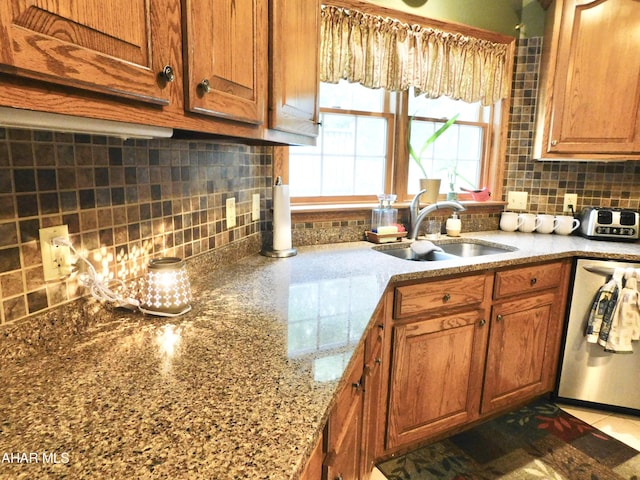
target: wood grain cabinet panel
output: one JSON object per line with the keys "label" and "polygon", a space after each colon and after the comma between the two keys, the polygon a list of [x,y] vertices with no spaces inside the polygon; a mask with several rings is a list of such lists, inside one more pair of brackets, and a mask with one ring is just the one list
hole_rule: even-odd
{"label": "wood grain cabinet panel", "polygon": [[640,158],[640,56],[636,53],[640,39],[640,2],[633,0],[568,0],[555,2],[548,12],[543,54],[542,75],[534,156],[538,158],[565,158],[609,160]]}
{"label": "wood grain cabinet panel", "polygon": [[270,82],[269,127],[274,130],[314,137],[318,135],[319,128],[318,119],[319,112],[318,108],[320,25],[320,5],[318,0],[275,0],[270,3]]}
{"label": "wood grain cabinet panel", "polygon": [[483,276],[474,275],[433,282],[427,282],[397,287],[394,310],[394,318],[401,319],[430,312],[438,313],[445,309],[468,306],[482,302],[485,296],[485,284]]}
{"label": "wood grain cabinet panel", "polygon": [[186,54],[185,65],[187,69],[186,82],[187,110],[206,115],[257,125],[264,124],[267,90],[267,64],[266,56],[268,49],[268,8],[266,0],[186,0],[184,15],[186,23]]}
{"label": "wood grain cabinet panel", "polygon": [[360,478],[362,438],[363,426],[363,405],[364,391],[363,384],[364,352],[361,351],[354,359],[351,370],[348,372],[347,381],[339,394],[334,408],[330,416],[325,435],[327,441],[326,456],[324,462],[324,479],[356,479]]}
{"label": "wood grain cabinet panel", "polygon": [[94,91],[160,105],[169,105],[170,96],[166,86],[169,75],[162,75],[165,65],[171,66],[175,78],[177,65],[170,65],[171,32],[180,31],[179,24],[168,22],[180,17],[166,13],[178,11],[176,3],[168,0],[87,0],[72,2],[63,2],[48,0],[16,0],[3,2],[0,6],[0,70],[15,75],[86,90]]}
{"label": "wood grain cabinet panel", "polygon": [[478,418],[488,326],[484,318],[484,310],[479,310],[445,317],[411,323],[394,327],[392,370],[390,386],[387,448],[392,449],[415,442]]}
{"label": "wood grain cabinet panel", "polygon": [[552,366],[548,364],[554,357],[547,354],[547,349],[555,346],[552,336],[556,330],[551,323],[557,320],[553,315],[553,304],[557,297],[553,292],[545,295],[538,295],[527,299],[508,302],[494,308],[490,333],[482,407],[484,413],[516,403],[521,400],[546,392],[546,371]]}
{"label": "wood grain cabinet panel", "polygon": [[494,298],[499,299],[507,297],[511,295],[521,295],[540,291],[551,288],[557,287],[562,282],[564,266],[562,263],[550,263],[497,272],[495,279]]}

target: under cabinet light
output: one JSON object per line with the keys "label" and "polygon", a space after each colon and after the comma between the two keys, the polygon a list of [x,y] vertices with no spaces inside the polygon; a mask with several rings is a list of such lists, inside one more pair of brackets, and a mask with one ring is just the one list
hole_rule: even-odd
{"label": "under cabinet light", "polygon": [[94,134],[117,137],[124,139],[139,139],[170,138],[173,134],[173,129],[169,128],[114,121],[35,111],[5,107],[0,107],[0,127],[31,129],[36,130],[47,130],[74,133]]}

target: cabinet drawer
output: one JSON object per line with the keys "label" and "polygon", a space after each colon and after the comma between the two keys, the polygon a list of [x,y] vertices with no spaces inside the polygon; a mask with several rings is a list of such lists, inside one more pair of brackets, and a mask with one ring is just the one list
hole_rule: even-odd
{"label": "cabinet drawer", "polygon": [[458,307],[481,303],[485,296],[485,276],[479,275],[470,276],[397,287],[395,291],[394,318],[400,319],[431,311],[439,312],[444,308]]}
{"label": "cabinet drawer", "polygon": [[497,299],[513,295],[539,291],[559,286],[562,280],[564,264],[561,262],[557,262],[497,272],[495,278],[494,298]]}

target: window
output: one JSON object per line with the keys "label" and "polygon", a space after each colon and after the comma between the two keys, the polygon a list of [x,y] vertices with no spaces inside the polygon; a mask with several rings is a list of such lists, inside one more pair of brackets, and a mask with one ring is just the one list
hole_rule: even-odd
{"label": "window", "polygon": [[[440,193],[445,194],[451,191],[458,191],[460,187],[477,188],[481,184],[482,167],[486,152],[485,141],[488,124],[487,119],[491,109],[478,103],[471,104],[442,97],[435,99],[430,99],[423,96],[415,96],[411,89],[408,94],[408,108],[410,127],[410,142],[415,152],[420,152],[422,146],[431,135],[445,124],[446,120],[458,115],[456,122],[422,153],[422,162],[429,178],[442,178]],[[424,176],[415,161],[409,158],[409,167],[407,193],[414,194],[419,191],[419,179]]]}
{"label": "window", "polygon": [[320,87],[321,125],[316,147],[291,147],[289,155],[289,180],[291,196],[307,202],[319,197],[334,200],[364,200],[388,189],[387,175],[391,168],[393,115],[389,111],[390,96],[383,90],[374,90],[342,81],[338,84],[322,83]]}
{"label": "window", "polygon": [[289,181],[292,203],[296,204],[366,202],[374,201],[376,194],[384,192],[397,194],[400,201],[409,199],[419,191],[419,178],[424,177],[417,165],[410,157],[406,138],[410,132],[412,145],[417,152],[426,139],[449,119],[458,114],[457,121],[423,152],[422,159],[430,178],[442,178],[440,193],[443,197],[452,189],[459,191],[460,187],[477,188],[489,184],[488,167],[491,150],[488,142],[494,108],[452,100],[445,97],[434,99],[414,95],[412,91],[403,94],[371,89],[342,80],[339,84],[320,83],[320,110],[321,126],[316,146],[289,147]]}

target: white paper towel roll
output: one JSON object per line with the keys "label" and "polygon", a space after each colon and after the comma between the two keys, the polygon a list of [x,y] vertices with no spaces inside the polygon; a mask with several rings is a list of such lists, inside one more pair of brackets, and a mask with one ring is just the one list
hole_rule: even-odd
{"label": "white paper towel roll", "polygon": [[278,251],[292,249],[291,221],[289,187],[288,185],[273,185],[273,250]]}

